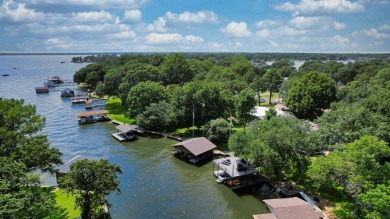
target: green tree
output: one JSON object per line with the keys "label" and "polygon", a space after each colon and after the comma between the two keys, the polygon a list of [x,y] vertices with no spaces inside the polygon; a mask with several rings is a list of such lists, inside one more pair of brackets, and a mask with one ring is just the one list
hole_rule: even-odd
{"label": "green tree", "polygon": [[157,103],[153,103],[146,107],[146,110],[139,114],[136,118],[137,120],[137,124],[146,129],[151,130],[162,130],[166,131],[174,129],[176,126],[176,120],[178,113],[173,105],[165,101],[161,101]]}
{"label": "green tree", "polygon": [[274,175],[281,178],[283,173],[290,175],[291,174],[299,175],[303,174],[310,163],[310,155],[314,154],[316,147],[315,139],[310,136],[309,131],[309,125],[306,123],[294,118],[274,117],[269,120],[262,120],[251,124],[245,132],[235,132],[229,139],[229,148],[239,156],[244,158],[250,161],[268,175]]}
{"label": "green tree", "polygon": [[208,123],[206,124],[205,129],[205,136],[211,141],[216,144],[226,144],[228,141],[230,131],[231,133],[231,128],[229,123],[224,119],[222,118],[217,118],[219,119],[212,120]]}
{"label": "green tree", "polygon": [[282,85],[283,79],[279,72],[275,69],[270,68],[264,75],[263,74],[262,80],[265,87],[270,93],[269,102],[270,105],[271,103],[272,93],[278,91],[280,86]]}
{"label": "green tree", "polygon": [[252,115],[254,107],[256,106],[255,93],[252,89],[248,88],[240,92],[236,100],[235,104],[237,116],[240,122],[242,122],[244,125],[245,128],[246,124],[254,119],[254,116]]}
{"label": "green tree", "polygon": [[118,69],[110,69],[104,77],[104,94],[108,95],[109,96],[118,96],[119,94],[119,84],[121,83],[122,79],[124,76],[124,72]]}
{"label": "green tree", "polygon": [[6,99],[0,98],[0,195],[0,218],[43,218],[60,209],[55,206],[55,202],[53,194],[48,190],[40,187],[39,176],[31,174],[32,171],[37,170],[44,172],[54,173],[57,165],[62,164],[61,154],[58,149],[49,148],[49,143],[46,135],[37,134],[42,130],[45,119],[36,114],[36,108],[31,105],[24,105],[24,100]]}
{"label": "green tree", "polygon": [[184,83],[190,81],[193,77],[194,76],[189,64],[188,60],[184,54],[171,54],[166,57],[162,66],[165,79],[164,78],[165,85],[174,84],[179,84]]}
{"label": "green tree", "polygon": [[[362,202],[359,197],[367,193],[371,190],[376,188],[376,185],[387,183],[390,179],[390,163],[388,158],[390,157],[390,149],[387,143],[372,136],[363,136],[362,138],[346,145],[335,151],[326,157],[320,157],[313,161],[309,168],[307,174],[317,187],[327,186],[326,187],[333,187],[342,186],[345,192],[347,192],[354,201],[355,208],[353,214],[357,216],[361,215],[361,210]],[[364,195],[362,197],[369,198]]]}
{"label": "green tree", "polygon": [[92,87],[95,88],[99,81],[99,74],[95,71],[91,71],[93,72],[90,72],[86,75],[85,82],[89,87]]}
{"label": "green tree", "polygon": [[294,114],[300,118],[306,118],[313,119],[317,117],[322,114],[323,110],[329,108],[331,102],[335,100],[336,96],[336,88],[335,81],[328,75],[316,72],[311,72],[304,75],[300,78],[294,83],[289,91],[288,99],[286,101],[287,105]]}
{"label": "green tree", "polygon": [[114,164],[110,164],[105,158],[98,161],[84,159],[70,165],[70,171],[64,176],[59,179],[59,186],[69,192],[77,195],[76,198],[76,204],[81,210],[81,217],[85,219],[96,218],[103,214],[103,206],[111,207],[111,206],[106,197],[113,191],[121,192],[118,187],[120,183],[117,177],[117,174],[121,174],[122,172],[119,166]]}
{"label": "green tree", "polygon": [[128,95],[127,101],[127,105],[129,108],[129,116],[134,118],[139,114],[143,112],[149,105],[153,103],[157,103],[166,99],[167,97],[163,86],[160,84],[156,82],[146,81],[148,82],[143,82],[139,83],[133,87],[131,89]]}
{"label": "green tree", "polygon": [[378,185],[373,189],[370,190],[365,193],[359,195],[359,199],[361,200],[362,204],[362,216],[365,218],[375,218],[379,219],[384,218],[390,218],[390,181],[386,182],[388,183]]}

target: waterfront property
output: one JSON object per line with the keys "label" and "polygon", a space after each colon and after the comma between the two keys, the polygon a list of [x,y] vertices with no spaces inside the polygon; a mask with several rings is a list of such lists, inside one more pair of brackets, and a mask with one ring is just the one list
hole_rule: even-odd
{"label": "waterfront property", "polygon": [[49,82],[53,82],[55,84],[62,84],[63,82],[62,78],[61,80],[59,76],[53,76],[52,78],[48,78],[47,82],[48,81]]}
{"label": "waterfront property", "polygon": [[37,93],[49,93],[49,91],[48,87],[35,87],[36,94]]}
{"label": "waterfront property", "polygon": [[232,189],[237,189],[257,185],[261,182],[259,175],[257,170],[250,166],[248,162],[238,157],[229,157],[223,158],[213,160],[213,171],[215,165],[219,168],[213,173],[217,178],[217,182],[221,183],[225,183],[227,185]]}
{"label": "waterfront property", "polygon": [[276,199],[267,199],[263,201],[269,209],[270,213],[254,215],[253,216],[254,219],[303,219],[301,218],[310,219],[314,219],[327,218],[320,209],[314,207],[307,202],[297,197],[292,198]]}
{"label": "waterfront property", "polygon": [[69,88],[66,88],[62,90],[61,93],[61,97],[74,97],[75,95],[74,90],[73,90]]}
{"label": "waterfront property", "polygon": [[75,96],[77,97],[72,97],[71,100],[72,104],[85,104],[86,102],[87,101],[93,98],[89,97],[90,96]]}
{"label": "waterfront property", "polygon": [[126,125],[122,124],[115,127],[119,132],[117,133],[112,134],[113,137],[119,141],[128,141],[137,139],[139,133],[141,133],[140,129],[138,125]]}
{"label": "waterfront property", "polygon": [[58,179],[63,176],[67,174],[70,170],[70,168],[71,164],[75,163],[80,160],[86,159],[90,159],[95,160],[98,158],[91,157],[87,157],[80,155],[78,155],[74,157],[66,162],[61,166],[59,168],[55,173],[57,182],[58,184]]}
{"label": "waterfront property", "polygon": [[192,163],[196,163],[206,159],[213,156],[213,149],[217,147],[215,145],[207,139],[203,137],[198,137],[200,138],[194,138],[186,140],[182,142],[177,143],[173,145],[174,149],[172,153],[176,156],[181,158],[187,160]]}
{"label": "waterfront property", "polygon": [[96,110],[98,111],[93,111],[77,113],[76,116],[78,117],[78,121],[79,125],[88,124],[99,122],[111,121],[109,120],[111,119],[107,116],[105,115],[109,112],[106,110]]}

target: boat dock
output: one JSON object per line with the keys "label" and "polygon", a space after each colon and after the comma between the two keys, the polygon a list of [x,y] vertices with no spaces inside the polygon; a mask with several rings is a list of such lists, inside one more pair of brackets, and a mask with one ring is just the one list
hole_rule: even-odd
{"label": "boat dock", "polygon": [[123,137],[122,137],[121,133],[113,133],[112,136],[116,139],[121,142],[124,141],[128,140],[127,139]]}
{"label": "boat dock", "polygon": [[106,114],[109,112],[106,110],[99,110],[95,111],[81,112],[76,114],[76,117],[78,117],[78,121],[79,125],[88,124],[99,122],[111,121],[110,120],[108,116],[107,118]]}

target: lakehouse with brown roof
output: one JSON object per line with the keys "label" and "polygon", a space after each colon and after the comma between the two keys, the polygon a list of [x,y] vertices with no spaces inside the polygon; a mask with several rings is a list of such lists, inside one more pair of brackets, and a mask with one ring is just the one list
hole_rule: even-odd
{"label": "lakehouse with brown roof", "polygon": [[316,219],[327,218],[320,209],[314,207],[309,203],[297,197],[292,198],[276,199],[267,199],[262,201],[268,206],[270,213],[254,215],[253,216],[254,219]]}
{"label": "lakehouse with brown roof", "polygon": [[194,138],[186,140],[182,142],[177,143],[173,145],[174,149],[172,153],[176,156],[181,158],[187,160],[192,163],[196,163],[201,161],[210,157],[212,157],[213,153],[213,149],[217,147],[217,146],[204,137],[197,137],[199,138]]}
{"label": "lakehouse with brown roof", "polygon": [[76,114],[76,117],[78,117],[78,121],[79,125],[88,124],[99,122],[111,121],[110,120],[110,118],[105,115],[109,113],[108,112],[107,110],[99,110],[95,111],[81,112]]}

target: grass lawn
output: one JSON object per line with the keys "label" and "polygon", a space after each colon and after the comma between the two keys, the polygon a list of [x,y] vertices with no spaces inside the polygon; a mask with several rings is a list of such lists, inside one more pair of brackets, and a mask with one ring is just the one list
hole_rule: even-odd
{"label": "grass lawn", "polygon": [[127,112],[127,109],[123,108],[121,104],[122,103],[120,98],[116,97],[110,97],[106,105],[106,110],[110,111],[109,112],[108,116],[113,120],[114,120],[125,123],[126,124],[133,124],[135,121],[135,119],[131,119],[127,118],[124,116]]}
{"label": "grass lawn", "polygon": [[81,214],[81,213],[79,209],[75,209],[75,196],[71,194],[69,194],[62,190],[56,190],[58,191],[54,192],[56,196],[55,201],[56,199],[57,206],[59,206],[65,208],[67,211],[70,219],[71,218],[75,218],[80,216]]}

